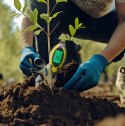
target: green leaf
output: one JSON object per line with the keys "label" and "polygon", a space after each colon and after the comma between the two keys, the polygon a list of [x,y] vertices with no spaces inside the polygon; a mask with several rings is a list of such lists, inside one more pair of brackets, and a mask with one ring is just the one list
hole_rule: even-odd
{"label": "green leaf", "polygon": [[27,12],[28,16],[32,23],[33,21],[34,23],[34,15],[32,11],[28,9]]}
{"label": "green leaf", "polygon": [[23,30],[23,32],[28,31],[33,31],[39,27],[35,25],[31,25],[29,26]]}
{"label": "green leaf", "polygon": [[20,11],[21,7],[21,4],[19,0],[14,0],[14,5],[17,10]]}
{"label": "green leaf", "polygon": [[82,26],[77,29],[80,29],[87,28],[84,26]]}
{"label": "green leaf", "polygon": [[79,29],[83,24],[84,23],[80,23],[78,26]]}
{"label": "green leaf", "polygon": [[77,17],[75,20],[75,28],[77,29],[79,26],[79,19]]}
{"label": "green leaf", "polygon": [[49,20],[50,16],[49,18],[48,14],[44,13],[40,15],[41,18],[47,22],[49,22],[50,18]]}
{"label": "green leaf", "polygon": [[49,17],[49,24],[51,22],[52,18],[53,17]]}
{"label": "green leaf", "polygon": [[76,31],[76,29],[71,25],[69,25],[69,30],[72,37],[75,35]]}
{"label": "green leaf", "polygon": [[10,18],[12,18],[16,16],[20,16],[21,14],[14,12],[16,13],[12,13],[10,16]]}
{"label": "green leaf", "polygon": [[32,11],[28,9],[27,12],[28,16],[32,23],[33,22],[35,24],[37,24],[38,15],[38,11],[35,7],[34,11]]}
{"label": "green leaf", "polygon": [[26,13],[25,12],[29,4],[28,2],[25,2],[25,4],[23,8],[22,13]]}
{"label": "green leaf", "polygon": [[62,11],[58,12],[57,12],[52,15],[52,18],[56,18]]}
{"label": "green leaf", "polygon": [[38,0],[36,1],[41,2],[47,4],[46,0]]}
{"label": "green leaf", "polygon": [[66,0],[56,0],[56,3],[67,2],[69,1]]}
{"label": "green leaf", "polygon": [[38,11],[35,7],[33,14],[34,21],[32,21],[36,24],[37,23],[38,15]]}
{"label": "green leaf", "polygon": [[39,35],[43,30],[37,30],[36,32],[35,30],[35,35]]}

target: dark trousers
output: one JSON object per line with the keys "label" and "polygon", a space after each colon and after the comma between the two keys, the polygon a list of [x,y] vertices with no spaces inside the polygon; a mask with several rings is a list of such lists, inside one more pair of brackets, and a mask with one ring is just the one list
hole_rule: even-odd
{"label": "dark trousers", "polygon": [[[87,39],[105,43],[108,43],[110,39],[118,24],[118,18],[115,10],[104,16],[98,19],[91,18],[90,16],[85,13],[80,9],[73,3],[70,1],[67,3],[59,3],[52,13],[54,13],[58,11],[62,11],[62,12],[56,19],[52,20],[51,25],[51,30],[55,27],[58,22],[60,22],[60,23],[51,36],[51,48],[56,44],[59,42],[58,37],[63,33],[69,34],[69,24],[70,24],[74,25],[74,21],[77,16],[79,18],[80,22],[82,22],[86,28],[78,30],[75,37],[82,39]],[[39,52],[40,56],[46,61],[48,62],[47,42],[47,38],[45,33],[42,32],[41,34],[37,36]],[[46,9],[46,5],[42,3],[38,3],[37,0],[31,0],[32,3],[31,6],[32,9],[37,8],[39,12],[39,14],[44,13],[46,13],[47,7]],[[39,15],[38,20],[39,24],[44,28],[46,29],[47,27],[46,22],[40,18],[40,16]],[[123,57],[124,52],[123,52],[112,61],[116,61],[115,62],[119,60]],[[55,3],[55,0],[52,0],[50,4],[50,5],[51,10]],[[96,43],[95,44],[96,46]]]}

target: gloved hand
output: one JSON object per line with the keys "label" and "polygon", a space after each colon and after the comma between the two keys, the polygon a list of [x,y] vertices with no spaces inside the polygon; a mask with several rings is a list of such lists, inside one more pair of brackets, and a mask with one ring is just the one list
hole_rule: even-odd
{"label": "gloved hand", "polygon": [[80,65],[73,77],[64,85],[64,88],[68,89],[72,89],[76,90],[81,91],[92,88],[93,87],[97,85],[99,81],[100,77],[101,74],[104,69],[108,64],[108,62],[106,58],[99,54],[95,54],[97,55],[94,55],[91,59],[84,63]]}
{"label": "gloved hand", "polygon": [[22,51],[20,63],[20,68],[25,75],[30,76],[31,75],[30,68],[37,68],[30,62],[29,58],[30,59],[33,61],[36,59],[34,58],[39,58],[38,54],[36,54],[34,48],[30,47],[25,47],[27,48],[23,48]]}

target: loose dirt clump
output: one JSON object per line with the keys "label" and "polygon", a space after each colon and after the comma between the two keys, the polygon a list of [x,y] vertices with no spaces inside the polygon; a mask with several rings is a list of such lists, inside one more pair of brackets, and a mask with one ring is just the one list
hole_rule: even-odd
{"label": "loose dirt clump", "polygon": [[64,85],[65,83],[66,85],[66,81],[67,83],[69,79],[73,76],[77,69],[79,65],[79,63],[73,60],[71,62],[63,66],[63,67],[59,73],[57,75],[57,80],[55,86],[58,87],[63,87]]}
{"label": "loose dirt clump", "polygon": [[95,98],[91,99],[87,98],[81,98],[78,92],[74,91],[68,91],[64,89],[58,88],[51,89],[43,84],[39,87],[35,88],[35,84],[34,77],[29,77],[31,78],[27,79],[22,83],[14,84],[7,88],[4,88],[0,90],[0,124],[2,125],[6,124],[7,125],[28,125],[32,126],[36,125],[49,126],[93,126],[95,122],[108,116],[114,116],[118,114],[119,113],[125,113],[125,109],[121,108],[120,108],[115,104],[110,102],[105,99],[101,99]]}

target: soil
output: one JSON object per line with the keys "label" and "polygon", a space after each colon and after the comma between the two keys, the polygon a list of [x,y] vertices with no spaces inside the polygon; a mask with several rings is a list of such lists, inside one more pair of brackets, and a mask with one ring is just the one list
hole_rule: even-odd
{"label": "soil", "polygon": [[60,72],[59,72],[57,76],[57,80],[55,86],[58,87],[63,87],[64,85],[65,83],[66,85],[66,81],[67,83],[69,79],[73,76],[77,69],[79,65],[79,63],[73,60],[71,62],[63,66],[63,67]]}
{"label": "soil", "polygon": [[[109,116],[114,117],[113,120],[117,114],[125,114],[125,108],[121,107],[120,107],[115,103],[113,103],[109,98],[109,100],[103,97],[95,97],[89,97],[90,92],[86,92],[86,94],[82,93],[81,95],[76,91],[71,91],[61,88],[56,88],[62,86],[72,77],[76,70],[78,66],[78,62],[73,61],[70,63],[66,64],[57,76],[57,80],[56,85],[58,87],[51,89],[43,83],[37,87],[35,85],[35,80],[34,76],[27,78],[24,82],[16,84],[14,84],[5,88],[0,88],[0,125],[5,126],[39,126],[93,126],[102,119]],[[98,123],[97,126],[102,126],[104,125]],[[116,125],[119,126],[125,126],[125,125]],[[100,90],[99,93],[100,95]],[[94,96],[95,92],[93,95]]]}
{"label": "soil", "polygon": [[114,116],[118,114],[119,113],[125,113],[125,109],[120,107],[113,103],[105,99],[92,98],[82,98],[77,91],[68,91],[64,89],[60,88],[56,88],[52,89],[49,88],[43,84],[39,87],[35,88],[34,81],[34,77],[29,77],[31,78],[27,79],[22,83],[14,84],[7,88],[4,88],[0,90],[0,124],[2,125],[6,124],[7,125],[29,125],[54,126],[92,126],[98,121],[108,116]]}

